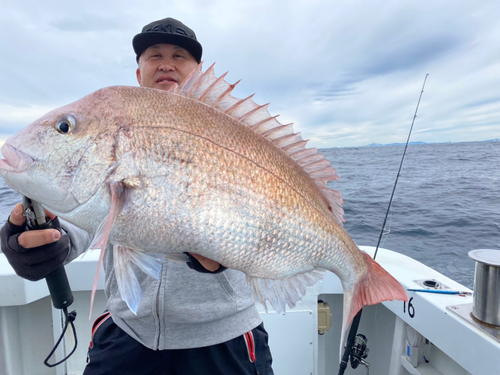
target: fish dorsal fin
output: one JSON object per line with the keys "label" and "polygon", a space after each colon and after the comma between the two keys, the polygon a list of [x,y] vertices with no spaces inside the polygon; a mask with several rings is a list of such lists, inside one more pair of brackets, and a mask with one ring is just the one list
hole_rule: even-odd
{"label": "fish dorsal fin", "polygon": [[239,81],[234,84],[230,84],[224,80],[226,73],[219,77],[215,76],[213,65],[203,72],[201,63],[181,84],[172,88],[171,92],[205,103],[231,116],[267,139],[280,148],[308,173],[328,201],[333,216],[340,222],[344,222],[342,205],[343,201],[340,192],[330,189],[326,186],[327,181],[335,180],[339,178],[329,161],[315,148],[306,148],[307,140],[303,140],[299,132],[294,134],[292,124],[282,124],[275,118],[279,116],[271,116],[267,110],[268,104],[258,105],[252,99],[253,95],[243,99],[235,98],[230,94]]}

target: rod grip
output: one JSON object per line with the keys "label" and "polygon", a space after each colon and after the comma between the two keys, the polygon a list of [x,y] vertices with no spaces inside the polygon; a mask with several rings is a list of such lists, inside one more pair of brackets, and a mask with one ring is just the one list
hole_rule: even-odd
{"label": "rod grip", "polygon": [[74,300],[70,287],[67,276],[64,267],[62,265],[50,273],[45,277],[49,290],[54,308],[61,309],[66,308],[72,304]]}

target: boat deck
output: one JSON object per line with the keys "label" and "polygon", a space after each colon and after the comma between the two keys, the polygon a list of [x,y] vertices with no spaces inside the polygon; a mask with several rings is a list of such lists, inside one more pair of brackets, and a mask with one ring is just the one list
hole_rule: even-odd
{"label": "boat deck", "polygon": [[[445,374],[461,375],[466,374],[500,374],[500,331],[486,328],[469,317],[473,296],[448,295],[408,292],[409,302],[394,301],[364,308],[358,333],[366,335],[369,354],[365,361],[370,363],[370,375]],[[70,309],[79,312],[75,322],[79,343],[76,353],[64,364],[50,370],[42,364],[61,331],[61,312],[52,307],[45,281],[31,282],[17,277],[3,255],[0,253],[0,374],[11,375],[81,374],[85,365],[91,325],[94,319],[105,309],[106,299],[102,291],[103,279],[99,283],[92,319],[88,320],[90,295],[99,254],[94,252],[65,266],[75,299]],[[262,306],[258,305],[270,337],[270,345],[274,360],[273,367],[276,375],[328,375],[338,373],[343,294],[340,280],[330,272],[322,282],[310,288],[301,302],[285,314],[278,314],[271,309],[266,314]],[[380,249],[376,260],[406,288],[421,288],[423,280],[434,280],[450,290],[472,291],[411,258],[389,250]],[[327,302],[332,315],[332,328],[318,335],[318,300]],[[408,325],[420,334],[418,353],[410,358],[414,365],[405,357]],[[71,332],[66,334],[64,345],[55,355],[58,360],[74,346]],[[344,374],[367,374],[366,369],[361,366],[354,370],[349,367]],[[373,247],[360,247],[372,255]]]}

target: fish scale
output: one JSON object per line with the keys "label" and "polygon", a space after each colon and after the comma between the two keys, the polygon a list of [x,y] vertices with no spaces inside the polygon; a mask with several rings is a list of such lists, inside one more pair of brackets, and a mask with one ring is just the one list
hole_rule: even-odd
{"label": "fish scale", "polygon": [[[135,272],[143,272],[157,278],[163,257],[179,259],[183,252],[197,253],[231,268],[244,272],[256,298],[266,306],[266,300],[278,311],[284,311],[286,304],[293,308],[307,288],[323,277],[326,271],[334,272],[341,280],[344,290],[343,335],[353,317],[362,306],[387,300],[407,298],[402,286],[365,253],[360,251],[342,227],[341,194],[326,187],[326,182],[338,178],[330,164],[316,149],[306,149],[300,134],[293,133],[291,124],[283,125],[267,112],[267,105],[259,106],[249,98],[242,100],[230,96],[233,85],[215,77],[212,67],[202,73],[201,66],[172,92],[130,87],[110,87],[99,90],[70,105],[54,110],[9,139],[2,148],[6,160],[0,160],[0,173],[12,188],[42,203],[49,211],[95,235],[94,245],[104,248],[107,241],[113,244],[115,274],[121,295],[133,312],[137,310],[142,291],[132,288]],[[57,123],[71,115],[77,125],[64,135],[56,130]]]}

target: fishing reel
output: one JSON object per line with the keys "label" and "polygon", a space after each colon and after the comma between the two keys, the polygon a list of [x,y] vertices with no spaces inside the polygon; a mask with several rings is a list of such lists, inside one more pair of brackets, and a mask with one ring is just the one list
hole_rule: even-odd
{"label": "fishing reel", "polygon": [[367,347],[367,339],[364,335],[356,333],[361,318],[362,310],[360,310],[353,319],[346,344],[345,343],[345,348],[339,367],[338,375],[343,375],[347,367],[350,357],[351,367],[355,369],[361,364],[365,366],[367,375],[369,374],[369,363],[365,361],[368,355],[369,350]]}
{"label": "fishing reel", "polygon": [[367,346],[367,338],[362,334],[357,334],[355,337],[353,346],[352,346],[350,354],[350,360],[351,366],[354,370],[361,364],[367,368],[367,371],[370,364],[364,360],[368,357],[369,348]]}

